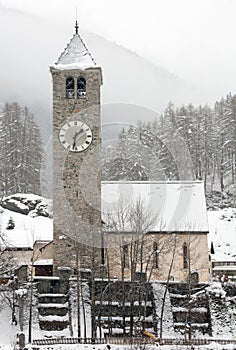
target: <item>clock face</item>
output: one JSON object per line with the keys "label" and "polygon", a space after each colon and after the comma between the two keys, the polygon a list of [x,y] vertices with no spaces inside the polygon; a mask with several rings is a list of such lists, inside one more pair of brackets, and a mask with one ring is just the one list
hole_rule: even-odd
{"label": "clock face", "polygon": [[69,151],[74,152],[81,152],[88,148],[92,141],[92,132],[88,125],[80,121],[69,121],[63,125],[60,130],[59,135],[59,139],[63,147]]}

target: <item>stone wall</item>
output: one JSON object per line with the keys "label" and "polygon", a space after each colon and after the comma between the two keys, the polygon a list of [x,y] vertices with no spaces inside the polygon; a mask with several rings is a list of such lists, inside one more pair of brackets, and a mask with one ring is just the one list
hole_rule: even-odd
{"label": "stone wall", "polygon": [[[129,255],[131,248],[130,244],[133,238],[133,248],[135,245],[140,252],[141,243],[143,246],[143,266],[142,270],[146,272],[146,278],[149,279],[151,273],[151,280],[165,281],[167,278],[171,260],[173,255],[175,243],[176,245],[173,267],[171,272],[172,280],[179,281],[187,281],[189,274],[189,268],[184,269],[183,262],[183,246],[185,242],[190,247],[190,268],[191,272],[197,272],[199,277],[199,282],[208,282],[209,278],[209,263],[208,250],[207,233],[185,233],[177,233],[176,235],[167,233],[159,233],[147,234],[142,237],[138,237],[127,233],[123,235],[112,233],[108,233],[105,235],[106,245],[109,247],[108,252],[110,264],[110,271],[111,277],[117,278],[121,279],[121,259],[123,252],[123,245],[126,244],[129,246]],[[154,267],[153,243],[156,242],[158,247],[159,252],[157,257],[158,267]],[[124,269],[125,278],[130,280],[130,257],[129,259],[129,266]],[[141,265],[141,257],[138,253],[136,271],[140,271]]]}

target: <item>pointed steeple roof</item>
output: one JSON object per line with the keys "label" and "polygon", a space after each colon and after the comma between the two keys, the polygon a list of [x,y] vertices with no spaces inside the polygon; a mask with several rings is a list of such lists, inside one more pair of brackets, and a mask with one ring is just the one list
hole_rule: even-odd
{"label": "pointed steeple roof", "polygon": [[55,65],[55,68],[64,69],[82,69],[91,68],[96,66],[96,64],[92,56],[89,51],[78,32],[78,24],[76,20],[75,31],[75,33],[72,38],[71,40],[59,58]]}

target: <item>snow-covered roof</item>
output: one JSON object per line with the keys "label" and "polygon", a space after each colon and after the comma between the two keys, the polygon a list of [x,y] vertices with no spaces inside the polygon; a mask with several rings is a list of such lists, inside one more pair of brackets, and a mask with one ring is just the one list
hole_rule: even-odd
{"label": "snow-covered roof", "polygon": [[149,209],[153,216],[157,216],[156,223],[152,231],[165,231],[184,232],[188,231],[193,232],[208,232],[208,224],[206,207],[203,182],[198,181],[194,182],[102,182],[102,204],[103,220],[106,224],[107,214],[115,220],[120,200],[122,200],[124,206],[127,208],[140,198],[143,202],[145,208]]}
{"label": "snow-covered roof", "polygon": [[78,33],[75,33],[72,38],[71,40],[63,52],[56,63],[53,67],[57,69],[79,69],[83,70],[87,68],[91,68],[96,67],[96,64],[94,60],[86,46],[81,37]]}
{"label": "snow-covered roof", "polygon": [[236,273],[236,266],[222,265],[218,266],[215,266],[213,267],[213,271],[235,271]]}
{"label": "snow-covered roof", "polygon": [[38,260],[33,263],[34,266],[40,266],[53,265],[53,259],[40,259],[42,260]]}

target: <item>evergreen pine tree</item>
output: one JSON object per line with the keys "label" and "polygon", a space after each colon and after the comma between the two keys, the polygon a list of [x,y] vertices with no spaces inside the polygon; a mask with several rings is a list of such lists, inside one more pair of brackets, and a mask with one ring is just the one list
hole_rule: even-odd
{"label": "evergreen pine tree", "polygon": [[12,218],[13,217],[10,217],[6,228],[8,230],[14,229],[15,227],[15,223]]}
{"label": "evergreen pine tree", "polygon": [[40,194],[40,172],[43,154],[43,148],[39,129],[34,120],[32,113],[30,113],[27,107],[21,108],[18,103],[6,103],[1,116],[0,131],[0,169],[1,181],[4,188],[4,193],[8,195],[20,192]]}

